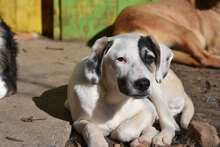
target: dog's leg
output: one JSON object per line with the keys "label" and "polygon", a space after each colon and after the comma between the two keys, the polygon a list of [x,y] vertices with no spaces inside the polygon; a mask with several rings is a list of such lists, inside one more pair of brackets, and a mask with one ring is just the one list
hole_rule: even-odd
{"label": "dog's leg", "polygon": [[[213,54],[209,53],[205,48],[205,45],[204,45],[200,42],[199,37],[190,30],[187,29],[173,24],[175,26],[179,28],[179,30],[174,33],[175,37],[176,38],[171,40],[173,40],[173,45],[179,46],[181,47],[181,51],[191,55],[191,58],[193,58],[198,62],[200,63],[200,66],[207,67],[207,66],[216,67],[220,68],[220,59],[216,58]],[[177,57],[180,59],[186,57],[181,55]],[[186,64],[190,61],[185,61],[185,65]],[[184,34],[184,37],[181,36]],[[174,58],[174,62],[176,58]],[[177,49],[178,51],[178,46]],[[168,42],[167,44],[169,44]],[[188,57],[187,59],[189,59]]]}
{"label": "dog's leg", "polygon": [[142,131],[142,135],[130,143],[130,146],[133,147],[150,147],[151,143],[153,137],[159,133],[158,129],[157,131],[153,126],[149,126],[147,127]]}
{"label": "dog's leg", "polygon": [[174,56],[173,60],[175,63],[179,63],[184,64],[196,66],[201,66],[201,65],[196,59],[191,56],[189,56],[191,55],[180,51],[174,50],[173,49]]}
{"label": "dog's leg", "polygon": [[217,35],[211,40],[207,46],[207,50],[212,54],[216,56],[218,58],[220,58],[220,32],[219,34],[215,34]]}
{"label": "dog's leg", "polygon": [[187,35],[185,38],[186,40],[185,45],[187,49],[188,47],[188,51],[192,54],[193,57],[199,61],[201,65],[206,67],[208,66],[220,68],[220,59],[211,54],[204,48],[202,46],[198,41],[189,40],[187,39]]}
{"label": "dog's leg", "polygon": [[[170,40],[170,42],[165,42],[168,46],[172,48],[174,45],[174,50],[176,45],[177,46],[176,50],[179,50],[178,46],[179,47],[181,47],[182,54],[178,54],[179,52],[180,51],[176,51],[176,57],[178,58],[174,58],[174,62],[175,61],[179,62],[177,61],[181,60],[180,64],[181,63],[188,64],[193,65],[191,64],[198,66],[197,62],[198,64],[199,62],[199,66],[208,67],[206,66],[216,67],[220,68],[220,59],[216,58],[213,54],[210,53],[206,50],[204,45],[199,41],[198,36],[197,36],[191,31],[185,28],[181,27],[177,25],[171,24],[174,26],[179,28],[180,29],[173,34],[176,37],[171,37]],[[173,42],[173,45],[169,46],[169,44],[172,44]],[[163,37],[162,37],[160,38],[163,38],[162,43],[164,39]],[[186,56],[188,54],[191,56]],[[181,36],[184,34],[184,37]],[[174,53],[175,55],[175,50]]]}
{"label": "dog's leg", "polygon": [[[172,139],[175,135],[175,130],[179,130],[180,129],[176,127],[178,127],[173,117],[166,113],[163,113],[163,112],[159,114],[160,124],[162,131],[154,137],[152,141],[153,143],[153,145],[160,146],[169,146],[171,144],[172,140]],[[168,112],[165,110],[164,108],[164,112]],[[159,111],[161,111],[160,109]]]}
{"label": "dog's leg", "polygon": [[7,65],[0,65],[3,70],[1,70],[0,83],[0,99],[5,97],[5,96],[13,94],[17,91],[16,80],[16,64],[15,66],[12,62],[13,65],[9,65],[9,63],[5,64]]}
{"label": "dog's leg", "polygon": [[[3,79],[2,74],[5,68],[5,64],[3,63],[6,61],[1,61],[1,58],[0,61],[0,99],[4,98],[6,96],[8,92],[8,91],[5,81]],[[1,43],[1,37],[0,39],[0,45]]]}
{"label": "dog's leg", "polygon": [[15,74],[13,68],[17,68],[15,67],[10,66],[12,65],[6,65],[6,66],[1,76],[0,83],[0,99],[6,96],[6,95],[10,95],[15,93],[17,91],[16,80],[16,71]]}
{"label": "dog's leg", "polygon": [[97,125],[89,121],[85,120],[78,120],[73,123],[74,128],[83,136],[88,146],[89,147],[108,147],[108,143],[106,141],[102,132]]}
{"label": "dog's leg", "polygon": [[8,92],[8,88],[7,90],[6,84],[2,79],[2,77],[0,77],[0,99],[4,98],[7,94]]}
{"label": "dog's leg", "polygon": [[[174,118],[171,114],[169,110],[168,105],[166,102],[166,98],[165,100],[162,93],[160,90],[156,90],[157,91],[153,91],[152,96],[150,97],[156,108],[157,112],[159,116],[159,120],[162,131],[157,135],[153,138],[153,145],[166,146],[171,144],[172,139],[175,135],[175,131],[180,129]],[[157,89],[159,87],[155,88]]]}
{"label": "dog's leg", "polygon": [[[112,132],[110,137],[113,139],[119,140],[124,142],[128,142],[135,139],[139,137],[144,128],[152,126],[152,125],[155,120],[156,116],[156,112],[154,106],[151,104],[145,109],[141,111],[132,118],[124,122],[117,128],[113,131]],[[147,143],[150,144],[151,144],[151,136],[148,137],[150,138],[144,138]]]}
{"label": "dog's leg", "polygon": [[185,102],[181,117],[180,122],[181,127],[185,129],[187,129],[190,121],[192,119],[194,112],[194,107],[192,102],[188,95],[185,93],[184,92],[184,96]]}

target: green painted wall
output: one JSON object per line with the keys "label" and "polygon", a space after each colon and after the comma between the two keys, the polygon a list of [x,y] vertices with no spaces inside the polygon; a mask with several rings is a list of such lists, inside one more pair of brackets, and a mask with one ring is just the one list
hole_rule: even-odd
{"label": "green painted wall", "polygon": [[136,4],[140,4],[153,1],[158,1],[156,0],[54,0],[54,13],[55,11],[54,18],[54,38],[56,39],[69,40],[88,40],[102,30],[109,26],[113,24],[117,16],[125,7]]}
{"label": "green painted wall", "polygon": [[116,7],[116,1],[114,0],[63,0],[61,6],[62,10],[62,37],[64,40],[77,39],[82,39],[84,40],[89,38],[95,34],[97,32],[103,29],[104,27],[112,24],[116,17],[115,9]]}
{"label": "green painted wall", "polygon": [[153,0],[118,0],[117,14],[121,14],[119,13],[126,7],[137,4],[143,4],[147,2],[151,2]]}

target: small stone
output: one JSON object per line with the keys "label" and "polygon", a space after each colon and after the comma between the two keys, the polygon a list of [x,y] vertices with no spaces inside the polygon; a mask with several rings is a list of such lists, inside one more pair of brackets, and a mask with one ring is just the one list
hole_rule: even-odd
{"label": "small stone", "polygon": [[190,136],[202,146],[205,147],[217,147],[219,145],[220,141],[220,140],[217,135],[216,128],[211,125],[210,124],[199,121],[197,121],[193,120],[190,124],[189,126],[189,130]]}
{"label": "small stone", "polygon": [[211,98],[210,100],[209,98],[209,101],[214,102],[216,102],[216,99],[215,98]]}
{"label": "small stone", "polygon": [[203,113],[197,112],[196,115],[201,117],[205,117],[206,115]]}

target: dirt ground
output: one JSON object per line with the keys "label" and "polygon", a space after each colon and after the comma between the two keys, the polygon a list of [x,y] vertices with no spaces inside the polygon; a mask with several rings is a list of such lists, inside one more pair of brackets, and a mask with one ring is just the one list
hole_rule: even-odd
{"label": "dirt ground", "polygon": [[[86,46],[86,42],[69,42],[55,41],[43,38],[19,43],[18,68],[18,93],[14,95],[1,100],[0,103],[0,146],[61,146],[63,145],[71,147],[80,145],[85,146],[85,143],[79,135],[73,130],[70,136],[71,129],[70,122],[71,119],[69,112],[64,108],[63,104],[66,97],[66,85],[70,75],[76,63],[81,59],[90,54],[90,48]],[[186,91],[193,101],[195,109],[194,119],[209,123],[216,127],[219,137],[220,135],[220,70],[218,69],[192,67],[178,64],[172,64],[171,67],[176,73],[182,81]],[[182,131],[173,139],[173,146],[185,145],[186,146],[198,146],[194,141],[190,139],[187,131]],[[128,146],[128,143],[123,143],[113,141],[106,137],[111,147],[112,146],[117,143],[121,144],[121,146]]]}

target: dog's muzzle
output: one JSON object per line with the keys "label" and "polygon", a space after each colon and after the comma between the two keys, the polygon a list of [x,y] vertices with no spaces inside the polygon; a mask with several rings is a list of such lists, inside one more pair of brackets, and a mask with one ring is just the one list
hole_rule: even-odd
{"label": "dog's muzzle", "polygon": [[129,84],[127,80],[124,78],[120,78],[122,79],[118,79],[118,87],[121,93],[125,94],[125,95],[134,97],[135,98],[143,98],[150,95],[149,91],[148,90],[149,86],[150,88],[150,81],[148,79],[144,78],[139,79]]}
{"label": "dog's muzzle", "polygon": [[134,82],[134,88],[142,92],[144,92],[148,89],[150,85],[150,81],[148,79],[144,78],[143,78],[141,79],[140,79]]}

